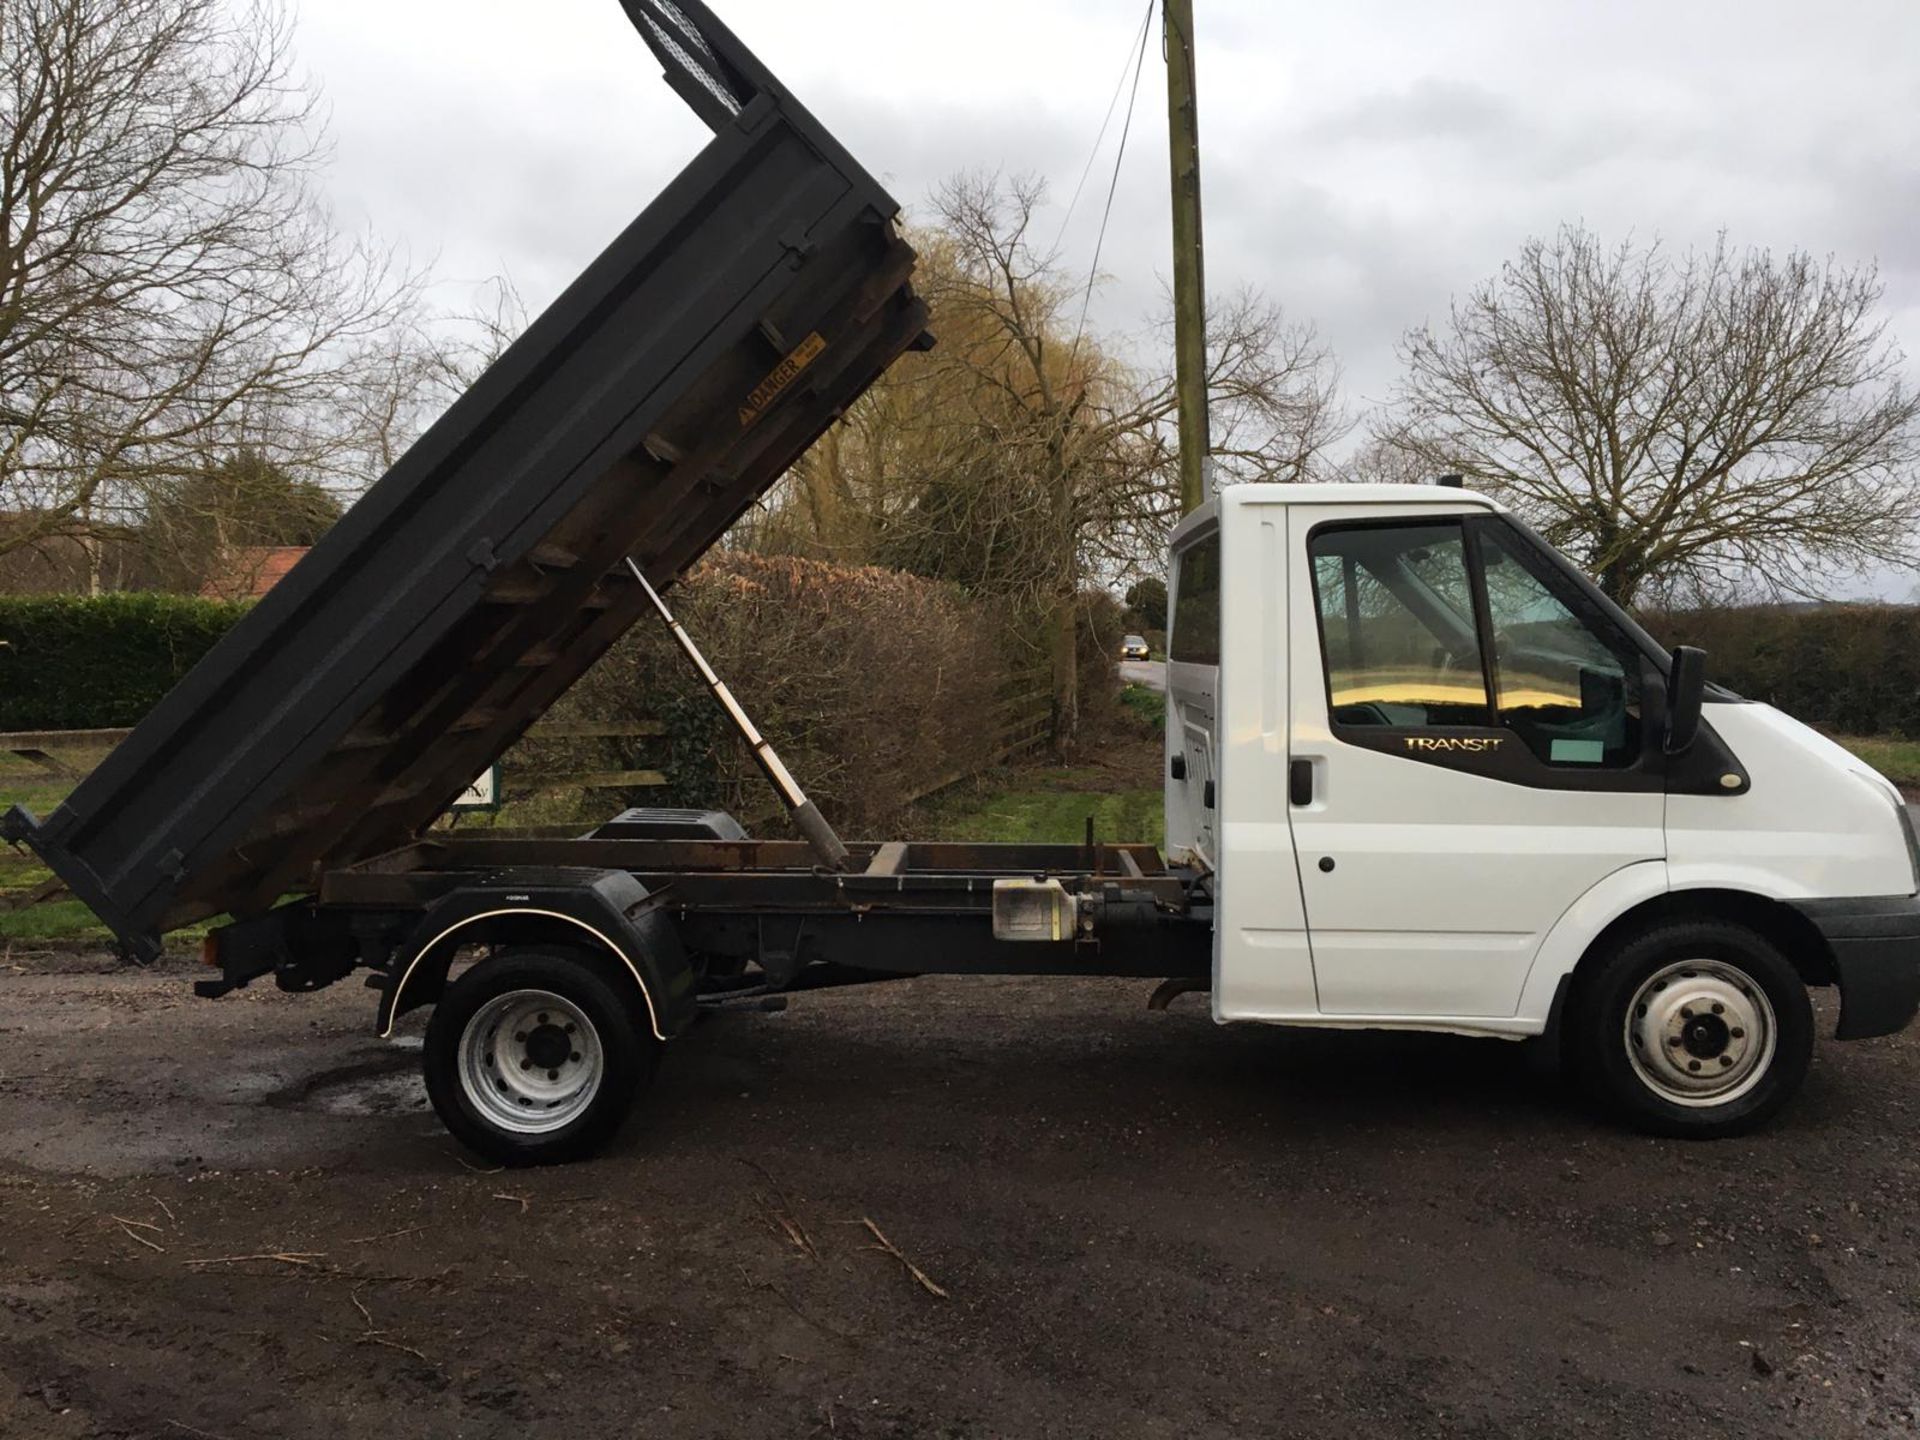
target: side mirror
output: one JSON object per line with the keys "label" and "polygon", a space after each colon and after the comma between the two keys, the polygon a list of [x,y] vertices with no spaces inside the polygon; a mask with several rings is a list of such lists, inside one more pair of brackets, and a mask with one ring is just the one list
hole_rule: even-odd
{"label": "side mirror", "polygon": [[1699,730],[1704,696],[1706,652],[1696,647],[1676,646],[1672,652],[1672,662],[1666,685],[1666,726],[1663,750],[1669,755],[1681,755],[1693,745]]}

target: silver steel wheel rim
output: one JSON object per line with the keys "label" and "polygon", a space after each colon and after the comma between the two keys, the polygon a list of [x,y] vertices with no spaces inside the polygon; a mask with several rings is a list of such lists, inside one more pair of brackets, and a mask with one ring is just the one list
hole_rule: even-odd
{"label": "silver steel wheel rim", "polygon": [[1637,990],[1628,1009],[1624,1024],[1627,1054],[1637,1077],[1661,1098],[1684,1107],[1724,1106],[1755,1088],[1769,1070],[1777,1044],[1777,1026],[1771,1004],[1756,980],[1735,966],[1718,960],[1696,959],[1676,962],[1654,972]]}
{"label": "silver steel wheel rim", "polygon": [[543,1134],[563,1128],[587,1109],[604,1080],[605,1056],[595,1028],[578,1006],[554,992],[530,989],[507,992],[487,1002],[470,1019],[459,1041],[459,1081],[468,1100],[487,1123],[515,1134]]}

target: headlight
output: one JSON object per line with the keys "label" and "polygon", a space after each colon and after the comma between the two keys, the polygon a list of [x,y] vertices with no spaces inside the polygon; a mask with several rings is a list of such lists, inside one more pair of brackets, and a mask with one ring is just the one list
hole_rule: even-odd
{"label": "headlight", "polygon": [[1910,894],[1920,894],[1920,837],[1916,837],[1916,826],[1910,809],[1900,791],[1876,772],[1855,769],[1852,773],[1880,793],[1892,807],[1905,844],[1909,861],[1910,879]]}
{"label": "headlight", "polygon": [[1920,841],[1916,837],[1916,828],[1910,808],[1903,800],[1895,806],[1908,853],[1914,888],[1910,893],[1920,893]]}

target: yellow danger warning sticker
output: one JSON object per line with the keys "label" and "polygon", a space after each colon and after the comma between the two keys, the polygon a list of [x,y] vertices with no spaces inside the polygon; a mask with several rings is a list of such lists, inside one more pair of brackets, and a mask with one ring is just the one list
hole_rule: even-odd
{"label": "yellow danger warning sticker", "polygon": [[750,426],[826,348],[826,342],[816,331],[806,337],[755,387],[739,410],[739,421],[742,428]]}

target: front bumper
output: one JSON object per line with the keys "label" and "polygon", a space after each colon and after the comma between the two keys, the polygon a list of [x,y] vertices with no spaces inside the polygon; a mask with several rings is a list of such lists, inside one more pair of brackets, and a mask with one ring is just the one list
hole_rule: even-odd
{"label": "front bumper", "polygon": [[1920,896],[1858,897],[1792,902],[1824,939],[1831,955],[1842,1002],[1835,1038],[1847,1040],[1892,1034],[1906,1027],[1920,1009]]}

